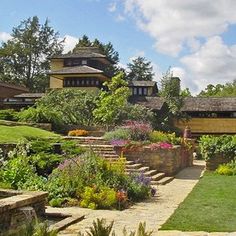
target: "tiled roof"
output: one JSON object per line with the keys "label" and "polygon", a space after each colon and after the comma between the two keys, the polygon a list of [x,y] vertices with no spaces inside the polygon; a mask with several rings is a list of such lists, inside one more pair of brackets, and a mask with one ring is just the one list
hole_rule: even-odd
{"label": "tiled roof", "polygon": [[23,86],[11,84],[3,82],[0,82],[0,87],[12,88],[13,89],[24,91],[26,92],[30,90],[29,89]]}
{"label": "tiled roof", "polygon": [[65,75],[66,74],[90,74],[103,73],[103,71],[97,69],[84,65],[82,66],[66,67],[63,68],[59,70],[51,71],[48,73],[52,75],[57,75],[61,74]]}
{"label": "tiled roof", "polygon": [[184,99],[184,104],[181,110],[184,111],[193,111],[210,111],[214,112],[219,111],[236,111],[236,97],[203,97],[205,98],[197,97],[190,97]]}
{"label": "tiled roof", "polygon": [[44,96],[46,94],[44,93],[23,93],[21,94],[13,96],[16,98],[40,98]]}
{"label": "tiled roof", "polygon": [[102,54],[99,49],[100,48],[94,47],[80,47],[78,48],[77,48],[76,52],[72,53],[65,54],[59,55],[55,55],[50,58],[52,58],[56,59],[73,58],[106,58],[106,55]]}
{"label": "tiled roof", "polygon": [[147,97],[139,96],[134,96],[129,99],[129,100],[131,103],[136,104],[142,105],[148,108],[155,110],[161,110],[165,102],[164,98],[158,97],[151,97],[145,96]]}
{"label": "tiled roof", "polygon": [[151,87],[156,86],[156,82],[154,81],[130,81],[128,85],[130,87],[136,86],[145,87]]}

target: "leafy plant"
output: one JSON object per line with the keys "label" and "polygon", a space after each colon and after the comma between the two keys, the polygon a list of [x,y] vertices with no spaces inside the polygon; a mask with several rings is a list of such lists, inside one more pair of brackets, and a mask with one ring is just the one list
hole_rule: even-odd
{"label": "leafy plant", "polygon": [[153,231],[146,231],[146,223],[144,222],[142,223],[140,222],[136,233],[134,230],[134,232],[130,232],[129,235],[124,227],[123,233],[123,236],[151,236],[153,233]]}
{"label": "leafy plant", "polygon": [[106,132],[104,136],[104,139],[112,141],[110,140],[129,140],[131,137],[131,133],[129,129],[122,128],[118,128],[118,129],[113,130],[115,131]]}
{"label": "leafy plant", "polygon": [[225,175],[236,175],[236,160],[232,160],[231,162],[225,164],[219,165],[219,166],[216,171],[218,174]]}
{"label": "leafy plant", "polygon": [[16,110],[10,109],[3,109],[5,110],[0,110],[0,120],[3,120],[16,121],[18,120],[18,112],[14,111]]}
{"label": "leafy plant", "polygon": [[233,159],[236,155],[235,151],[236,149],[236,135],[224,135],[217,137],[218,136],[206,135],[200,138],[199,146],[200,146],[201,153],[205,159],[206,160],[213,158],[217,155],[220,155],[225,158],[231,160],[229,159]]}
{"label": "leafy plant", "polygon": [[172,144],[180,144],[181,142],[181,138],[178,137],[177,138],[175,133],[165,133],[161,131],[152,131],[149,135],[149,137],[150,141],[154,143],[161,142],[168,142]]}

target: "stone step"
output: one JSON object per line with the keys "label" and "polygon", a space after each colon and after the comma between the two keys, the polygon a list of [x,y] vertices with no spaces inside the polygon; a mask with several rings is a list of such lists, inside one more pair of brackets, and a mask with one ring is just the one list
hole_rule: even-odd
{"label": "stone step", "polygon": [[165,177],[165,173],[161,172],[162,173],[158,173],[156,174],[151,176],[151,178],[153,181],[157,181]]}
{"label": "stone step", "polygon": [[117,155],[115,151],[113,150],[114,151],[110,150],[95,150],[97,149],[93,150],[95,153],[100,154],[116,154]]}
{"label": "stone step", "polygon": [[144,174],[146,177],[150,177],[154,175],[159,171],[156,170],[150,170],[146,172],[144,172]]}
{"label": "stone step", "polygon": [[103,154],[102,157],[107,158],[117,158],[118,160],[119,156],[120,155],[114,154]]}
{"label": "stone step", "polygon": [[175,178],[173,177],[165,177],[163,178],[156,182],[158,182],[158,185],[164,185],[170,182]]}
{"label": "stone step", "polygon": [[143,167],[136,169],[129,169],[125,170],[128,172],[132,172],[137,173],[137,172],[141,173],[149,170],[149,167],[143,166]]}
{"label": "stone step", "polygon": [[126,169],[137,169],[143,166],[141,165],[143,164],[138,163],[136,164],[126,164]]}

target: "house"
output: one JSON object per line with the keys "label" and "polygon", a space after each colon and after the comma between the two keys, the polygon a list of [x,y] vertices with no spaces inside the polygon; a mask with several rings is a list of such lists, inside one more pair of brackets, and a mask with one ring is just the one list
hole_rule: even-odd
{"label": "house", "polygon": [[78,88],[91,91],[98,92],[103,86],[103,82],[108,80],[113,76],[108,72],[107,68],[112,65],[113,62],[111,61],[95,47],[81,47],[73,54],[56,55],[51,58],[51,71],[49,72],[50,78],[50,89],[67,88]]}
{"label": "house", "polygon": [[17,85],[15,85],[3,82],[0,82],[0,108],[4,107],[3,106],[3,103],[4,99],[9,98],[22,93],[28,92],[29,90],[25,87]]}
{"label": "house", "polygon": [[176,121],[176,126],[183,130],[188,125],[191,129],[192,133],[196,136],[203,134],[236,134],[236,97],[190,97],[184,99],[184,103],[181,110],[187,114],[191,118],[186,121]]}
{"label": "house", "polygon": [[44,96],[44,93],[22,93],[9,98],[4,99],[3,104],[4,109],[12,109],[19,110],[22,108],[33,106],[35,104],[36,100]]}
{"label": "house", "polygon": [[129,86],[131,92],[131,96],[156,96],[158,92],[157,83],[154,81],[130,81],[128,85],[128,88]]}

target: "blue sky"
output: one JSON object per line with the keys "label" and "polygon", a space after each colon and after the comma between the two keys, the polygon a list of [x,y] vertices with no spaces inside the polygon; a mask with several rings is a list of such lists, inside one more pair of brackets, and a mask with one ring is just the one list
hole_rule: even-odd
{"label": "blue sky", "polygon": [[162,74],[171,66],[173,71],[174,75],[180,76],[183,87],[189,87],[193,93],[198,92],[208,84],[224,83],[233,81],[236,77],[236,17],[234,11],[236,8],[236,1],[232,0],[214,0],[216,1],[202,0],[195,1],[187,0],[174,0],[170,1],[162,0],[67,0],[2,0],[0,11],[0,40],[5,41],[8,39],[13,27],[19,25],[20,21],[36,15],[37,15],[43,23],[49,17],[50,24],[55,30],[59,31],[61,38],[66,37],[66,50],[72,48],[76,42],[78,38],[85,34],[92,39],[96,38],[105,43],[110,41],[113,45],[120,55],[120,63],[125,66],[133,58],[139,56],[143,56],[152,62],[156,75],[155,80],[159,81]]}

